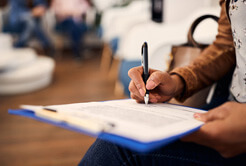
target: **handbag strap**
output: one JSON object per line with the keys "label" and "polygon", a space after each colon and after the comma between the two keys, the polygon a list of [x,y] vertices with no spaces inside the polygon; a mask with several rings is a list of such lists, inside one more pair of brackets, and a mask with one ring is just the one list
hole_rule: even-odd
{"label": "handbag strap", "polygon": [[199,24],[201,22],[206,19],[210,18],[217,22],[218,22],[219,17],[218,19],[218,17],[214,15],[211,15],[207,14],[209,15],[204,15],[197,18],[192,24],[189,30],[188,35],[188,45],[191,46],[200,48],[204,48],[208,45],[197,43],[193,37],[194,32],[196,28]]}

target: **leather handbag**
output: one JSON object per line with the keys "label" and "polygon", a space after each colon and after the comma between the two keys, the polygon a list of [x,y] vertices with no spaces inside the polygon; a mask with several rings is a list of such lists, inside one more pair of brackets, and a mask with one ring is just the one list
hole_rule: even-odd
{"label": "leather handbag", "polygon": [[[177,67],[181,67],[189,65],[192,61],[202,54],[200,53],[209,45],[196,42],[193,36],[194,33],[196,28],[199,24],[201,22],[204,20],[209,18],[215,20],[216,22],[218,21],[218,17],[213,15],[203,15],[196,19],[192,24],[189,30],[188,35],[188,39],[187,43],[180,45],[176,46],[172,46],[171,54],[171,60],[170,65],[168,71],[170,71],[175,68]],[[183,103],[179,102],[173,98],[168,102],[170,103],[183,105],[198,108],[206,104],[206,100],[209,93],[210,87],[207,88],[202,90],[196,93],[184,101]]]}

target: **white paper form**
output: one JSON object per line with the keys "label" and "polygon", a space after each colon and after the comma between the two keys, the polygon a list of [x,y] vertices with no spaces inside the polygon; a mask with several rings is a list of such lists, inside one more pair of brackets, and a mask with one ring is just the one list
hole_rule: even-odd
{"label": "white paper form", "polygon": [[204,123],[193,118],[193,114],[196,112],[206,112],[201,110],[180,106],[162,103],[156,104],[148,104],[148,105],[136,103],[133,99],[129,99],[127,100],[118,100],[102,102],[76,103],[78,104],[58,105],[44,107],[57,110],[58,113],[65,114],[68,116],[71,116],[83,119],[84,118],[91,118],[100,122],[104,122],[114,124],[114,127],[105,132],[113,134],[136,140],[142,142],[150,142],[159,140],[184,133],[188,131],[198,127]]}

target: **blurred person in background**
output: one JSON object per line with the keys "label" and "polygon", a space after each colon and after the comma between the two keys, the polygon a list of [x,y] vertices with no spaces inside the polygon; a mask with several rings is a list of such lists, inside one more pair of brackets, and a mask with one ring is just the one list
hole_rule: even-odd
{"label": "blurred person in background", "polygon": [[92,7],[92,3],[88,0],[53,0],[52,3],[51,7],[55,14],[57,21],[56,30],[59,31],[66,33],[70,36],[72,42],[72,46],[74,54],[75,59],[81,59],[80,50],[81,39],[86,31],[87,31],[86,18],[86,14]]}
{"label": "blurred person in background", "polygon": [[13,32],[17,32],[19,36],[17,40],[14,44],[14,47],[25,47],[32,37],[36,37],[41,43],[43,47],[44,50],[49,54],[52,49],[52,44],[50,40],[47,36],[42,28],[41,21],[42,16],[46,13],[47,4],[45,0],[10,0],[10,10],[9,15],[8,26],[7,31]]}

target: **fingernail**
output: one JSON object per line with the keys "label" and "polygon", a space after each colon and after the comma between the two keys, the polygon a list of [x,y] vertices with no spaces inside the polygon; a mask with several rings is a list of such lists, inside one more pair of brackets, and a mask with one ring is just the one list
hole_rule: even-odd
{"label": "fingernail", "polygon": [[201,120],[201,114],[199,113],[195,113],[193,116],[195,119],[200,120]]}
{"label": "fingernail", "polygon": [[145,90],[141,89],[139,91],[141,96],[145,96]]}
{"label": "fingernail", "polygon": [[152,89],[156,86],[154,81],[150,80],[147,82],[146,88],[148,89]]}

